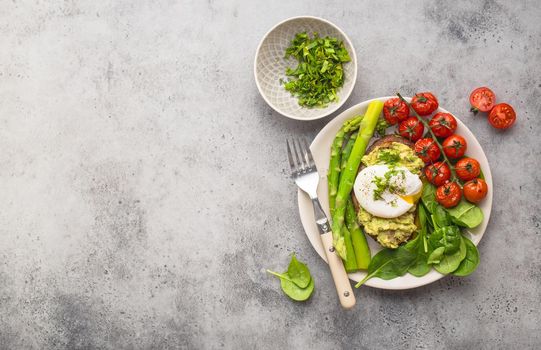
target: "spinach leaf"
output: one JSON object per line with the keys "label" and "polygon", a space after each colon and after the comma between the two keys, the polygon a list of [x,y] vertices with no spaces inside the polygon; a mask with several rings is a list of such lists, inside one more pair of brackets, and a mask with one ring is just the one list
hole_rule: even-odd
{"label": "spinach leaf", "polygon": [[306,288],[301,288],[296,284],[289,279],[284,278],[280,278],[281,282],[281,287],[284,293],[289,297],[294,300],[299,301],[305,301],[310,297],[313,292],[315,286],[314,281],[311,277],[309,283]]}
{"label": "spinach leaf", "polygon": [[417,277],[421,277],[425,275],[430,271],[431,267],[427,264],[428,256],[428,249],[426,235],[427,230],[426,225],[426,213],[424,209],[423,205],[419,205],[417,213],[417,220],[419,227],[419,231],[417,237],[411,241],[406,244],[406,248],[411,252],[416,255],[414,262],[411,265],[408,270],[409,273]]}
{"label": "spinach leaf", "polygon": [[469,202],[464,199],[462,199],[457,206],[445,210],[450,214],[452,222],[460,226],[469,228],[473,228],[477,226],[482,222],[484,217],[481,209],[475,205]]}
{"label": "spinach leaf", "polygon": [[384,249],[377,253],[372,259],[368,268],[367,276],[355,286],[357,288],[363,284],[369,279],[373,277],[378,277],[385,280],[389,280],[404,275],[408,270],[414,261],[415,261],[416,255],[409,250],[405,245],[403,245],[396,249]]}
{"label": "spinach leaf", "polygon": [[413,241],[408,242],[407,247],[415,257],[414,261],[413,261],[408,269],[409,273],[417,277],[421,277],[427,274],[430,270],[430,266],[427,264],[428,256],[427,252],[425,252],[423,241],[423,237],[420,233]]}
{"label": "spinach leaf", "polygon": [[434,250],[440,247],[445,248],[444,253],[446,255],[452,254],[459,250],[461,239],[460,229],[456,226],[446,226],[437,229],[430,235],[429,240],[429,244]]}
{"label": "spinach leaf", "polygon": [[420,227],[419,233],[421,236],[422,243],[423,245],[423,249],[424,253],[428,253],[427,234],[429,230],[426,211],[424,207],[424,205],[420,204],[418,208],[417,214],[418,216],[418,220]]}
{"label": "spinach leaf", "polygon": [[466,257],[462,261],[457,269],[453,273],[453,275],[464,277],[470,275],[477,267],[480,261],[479,254],[478,250],[471,240],[463,236],[463,239],[465,243],[466,249]]}
{"label": "spinach leaf", "polygon": [[431,269],[432,268],[428,265],[427,260],[426,253],[422,252],[423,253],[420,252],[419,256],[408,270],[408,272],[414,276],[419,277],[421,277],[427,274]]}
{"label": "spinach leaf", "polygon": [[434,215],[434,226],[446,226],[440,224],[440,219],[445,220],[441,213],[441,208],[448,213],[448,218],[453,223],[462,227],[473,228],[479,225],[483,220],[483,213],[480,208],[464,199],[461,200],[457,206],[448,209],[444,209],[436,202],[435,195],[436,187],[429,183],[423,183],[422,202],[430,213]]}
{"label": "spinach leaf", "polygon": [[436,201],[435,197],[436,187],[431,184],[427,182],[423,184],[423,189],[421,198],[422,202],[425,206],[428,211],[428,212],[433,213],[435,209],[433,208],[438,204]]}
{"label": "spinach leaf", "polygon": [[280,278],[281,286],[284,293],[292,299],[298,301],[303,301],[308,299],[314,291],[314,281],[310,274],[308,267],[303,263],[298,261],[293,254],[290,263],[288,267],[288,271],[281,274],[273,271],[267,270],[267,272]]}
{"label": "spinach leaf", "polygon": [[287,273],[291,281],[301,288],[306,288],[310,282],[311,278],[309,270],[307,266],[303,263],[298,261],[293,253],[290,263],[288,267]]}
{"label": "spinach leaf", "polygon": [[438,247],[432,251],[428,257],[427,263],[430,264],[438,264],[441,260],[444,254],[445,250],[445,248],[443,247]]}
{"label": "spinach leaf", "polygon": [[435,204],[434,206],[433,204],[433,212],[432,217],[434,225],[435,228],[447,226],[451,225],[451,222],[450,217],[446,210],[440,205],[439,204]]}
{"label": "spinach leaf", "polygon": [[448,255],[444,255],[439,263],[433,266],[435,269],[442,274],[447,274],[451,273],[456,270],[459,266],[461,262],[465,258],[466,254],[466,246],[464,241],[461,237],[463,236],[459,236],[460,241],[459,250],[453,253]]}

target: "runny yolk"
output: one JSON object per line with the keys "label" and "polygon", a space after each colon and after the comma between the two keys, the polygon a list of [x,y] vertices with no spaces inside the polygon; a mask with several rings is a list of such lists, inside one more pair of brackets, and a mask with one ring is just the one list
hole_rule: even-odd
{"label": "runny yolk", "polygon": [[400,195],[401,198],[405,201],[410,204],[414,204],[418,201],[422,194],[422,191],[418,191],[420,192],[410,195]]}

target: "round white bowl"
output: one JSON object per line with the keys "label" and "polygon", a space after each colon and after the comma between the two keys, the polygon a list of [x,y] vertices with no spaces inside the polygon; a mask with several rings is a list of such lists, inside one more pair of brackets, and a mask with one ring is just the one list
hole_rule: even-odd
{"label": "round white bowl", "polygon": [[[343,105],[350,95],[355,85],[357,73],[357,59],[353,45],[345,33],[333,23],[317,17],[303,16],[287,19],[277,24],[264,36],[257,49],[254,66],[255,81],[259,91],[266,102],[277,112],[289,118],[300,120],[313,120],[322,118],[331,114]],[[297,98],[289,93],[280,82],[281,79],[286,80],[285,72],[287,67],[296,67],[296,59],[284,59],[285,51],[298,32],[306,32],[310,34],[317,32],[322,37],[329,36],[334,37],[342,41],[350,56],[351,61],[344,64],[344,85],[337,91],[338,101],[330,104],[324,108],[307,108],[299,106]]]}

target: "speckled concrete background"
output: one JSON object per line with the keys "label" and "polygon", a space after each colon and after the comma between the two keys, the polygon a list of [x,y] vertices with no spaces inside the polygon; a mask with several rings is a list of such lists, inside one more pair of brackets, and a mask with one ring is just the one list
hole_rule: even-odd
{"label": "speckled concrete background", "polygon": [[[541,11],[537,1],[376,1],[342,2],[202,1],[2,1],[0,9],[0,349],[153,348],[293,348],[526,349],[541,348],[541,250],[540,154],[541,70]],[[363,288],[357,291],[358,307],[348,314],[339,308],[327,268],[307,242],[298,217],[294,187],[287,175],[283,139],[293,136],[313,137],[330,119],[305,123],[288,120],[272,112],[257,93],[251,68],[256,47],[264,33],[278,21],[302,13],[323,16],[345,29],[356,47],[359,60],[358,84],[344,108],[371,97],[430,89],[476,133],[490,160],[495,182],[493,216],[481,246],[482,264],[469,278],[447,278],[425,287],[402,293]],[[517,125],[505,134],[493,131],[483,117],[474,118],[468,113],[467,96],[473,87],[487,83],[501,99],[515,105],[519,118]],[[316,280],[316,292],[308,303],[292,303],[281,293],[278,281],[264,274],[264,268],[284,268],[292,251],[309,264]]]}

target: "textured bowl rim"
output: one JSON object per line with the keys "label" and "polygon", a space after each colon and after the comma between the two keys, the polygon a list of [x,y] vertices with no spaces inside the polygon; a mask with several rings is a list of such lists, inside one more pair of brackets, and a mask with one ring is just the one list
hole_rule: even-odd
{"label": "textured bowl rim", "polygon": [[[357,58],[355,48],[346,33],[335,24],[325,19],[314,16],[296,16],[285,19],[273,26],[263,37],[257,46],[253,69],[256,85],[260,94],[268,105],[275,111],[282,115],[291,119],[306,121],[321,119],[326,117],[338,110],[349,98],[356,84],[358,68],[357,65]],[[279,26],[290,21],[298,20],[299,19],[314,19],[325,23],[337,30],[352,49],[350,55],[352,59],[350,62],[353,66],[354,71],[352,75],[352,82],[351,86],[342,99],[339,101],[322,110],[326,110],[322,114],[314,117],[299,117],[293,114],[287,113],[282,111],[271,102],[264,93],[262,88],[260,85],[257,73],[257,63],[261,47],[266,38]]]}

